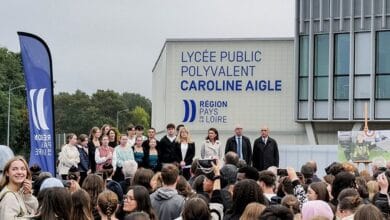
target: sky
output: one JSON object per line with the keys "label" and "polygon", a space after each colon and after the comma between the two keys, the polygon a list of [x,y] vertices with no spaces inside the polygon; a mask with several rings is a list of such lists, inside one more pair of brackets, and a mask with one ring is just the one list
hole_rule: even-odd
{"label": "sky", "polygon": [[98,89],[137,93],[150,98],[152,93],[152,69],[156,61],[166,39],[177,38],[256,38],[279,37],[294,37],[295,0],[137,0],[33,0],[1,0],[0,13],[0,47],[5,47],[14,52],[20,52],[18,39],[16,31],[28,32],[37,35],[44,39],[50,48],[53,62],[54,93],[67,92],[72,93],[78,89],[92,95]]}

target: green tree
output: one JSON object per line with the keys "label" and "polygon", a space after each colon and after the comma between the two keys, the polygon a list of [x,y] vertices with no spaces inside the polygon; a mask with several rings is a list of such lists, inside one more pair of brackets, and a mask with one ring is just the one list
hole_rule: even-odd
{"label": "green tree", "polygon": [[[25,84],[24,77],[22,71],[22,67],[20,54],[12,52],[5,48],[0,48],[0,144],[6,144],[8,122],[7,124],[8,112],[8,95],[9,89]],[[29,155],[24,153],[26,148],[29,148],[29,142],[24,135],[29,134],[28,125],[28,121],[26,117],[26,93],[23,88],[12,90],[11,94],[10,135],[10,147],[14,150],[15,154],[21,154],[25,156]]]}
{"label": "green tree", "polygon": [[[88,133],[91,128],[95,126],[101,127],[104,124],[111,124],[112,126],[116,126],[116,118],[118,113],[119,130],[124,133],[126,128],[129,124],[141,124],[147,127],[150,125],[150,113],[145,110],[145,108],[151,110],[151,102],[143,96],[137,94],[129,93],[120,94],[111,90],[99,90],[90,96],[78,90],[75,94],[61,93],[55,96],[55,101],[56,133],[66,133],[73,132],[77,134],[84,133]],[[133,103],[139,104],[139,106],[147,116],[138,113],[134,115],[133,111],[138,106]],[[138,118],[142,116],[142,120]],[[140,110],[135,111],[140,113]],[[129,111],[122,111],[126,109]]]}
{"label": "green tree", "polygon": [[142,125],[147,128],[151,127],[150,126],[150,116],[142,107],[138,106],[137,106],[131,111],[132,121],[135,125],[136,124]]}
{"label": "green tree", "polygon": [[150,116],[151,114],[151,109],[152,105],[151,101],[143,96],[139,95],[141,94],[129,93],[126,92],[122,95],[126,105],[129,109],[134,109],[138,106],[143,108]]}

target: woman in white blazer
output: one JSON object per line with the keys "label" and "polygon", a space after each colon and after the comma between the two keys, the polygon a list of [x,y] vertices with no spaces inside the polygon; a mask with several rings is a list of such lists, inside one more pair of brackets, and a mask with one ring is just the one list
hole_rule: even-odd
{"label": "woman in white blazer", "polygon": [[201,158],[204,159],[219,159],[223,158],[222,152],[223,152],[221,148],[222,148],[221,144],[219,140],[219,136],[218,132],[216,128],[211,128],[208,130],[208,134],[206,138],[206,139],[201,148]]}
{"label": "woman in white blazer", "polygon": [[58,173],[61,175],[62,179],[66,180],[67,178],[68,173],[69,169],[73,166],[78,167],[78,163],[80,162],[79,152],[76,145],[77,143],[77,136],[73,133],[71,133],[67,135],[66,139],[66,143],[62,148],[60,153],[59,154],[59,158]]}

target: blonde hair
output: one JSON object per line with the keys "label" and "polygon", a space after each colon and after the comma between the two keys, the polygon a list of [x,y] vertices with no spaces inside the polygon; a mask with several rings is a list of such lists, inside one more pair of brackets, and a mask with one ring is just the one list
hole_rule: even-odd
{"label": "blonde hair", "polygon": [[[97,127],[92,127],[89,134],[89,140],[93,141],[92,140],[94,139],[94,135],[99,131],[101,131],[101,129]],[[102,133],[101,137],[103,135]]]}
{"label": "blonde hair", "polygon": [[156,172],[158,173],[155,173],[151,180],[151,183],[155,182],[156,183],[153,187],[152,185],[153,189],[153,190],[157,190],[159,188],[163,186],[162,175],[161,177],[161,172]]}
{"label": "blonde hair", "polygon": [[27,174],[26,179],[27,179],[31,180],[32,176],[27,163],[25,159],[21,156],[16,156],[7,161],[7,162],[4,167],[3,172],[3,174],[0,181],[0,190],[2,190],[5,186],[9,184],[9,178],[7,175],[8,172],[10,168],[12,163],[16,161],[21,161],[24,165],[26,169]]}
{"label": "blonde hair", "polygon": [[111,215],[115,217],[115,213],[117,209],[119,203],[118,196],[113,192],[109,190],[106,190],[101,193],[100,193],[98,197],[97,204],[100,209],[102,213],[108,217],[108,219],[111,219]]}
{"label": "blonde hair", "polygon": [[265,205],[255,202],[251,202],[253,203],[249,203],[246,207],[240,218],[240,220],[247,220],[256,219],[259,217],[266,207]]}
{"label": "blonde hair", "polygon": [[180,143],[184,140],[183,139],[181,136],[182,132],[187,132],[187,137],[186,139],[187,143],[193,143],[191,136],[188,129],[187,128],[183,126],[184,127],[181,127],[178,134],[176,138],[176,142],[179,143]]}

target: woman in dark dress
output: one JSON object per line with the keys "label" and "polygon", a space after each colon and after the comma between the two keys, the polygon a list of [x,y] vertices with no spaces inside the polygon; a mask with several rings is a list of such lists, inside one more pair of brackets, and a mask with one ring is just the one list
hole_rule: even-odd
{"label": "woman in dark dress", "polygon": [[183,176],[188,180],[190,177],[190,168],[193,161],[193,159],[195,155],[195,144],[192,140],[188,130],[186,127],[181,127],[177,136],[175,144],[176,157],[180,167],[182,171]]}
{"label": "woman in dark dress", "polygon": [[161,165],[159,153],[157,149],[157,140],[153,138],[149,140],[149,144],[148,149],[145,149],[145,167],[149,169],[151,169],[155,172],[160,171],[161,169]]}
{"label": "woman in dark dress", "polygon": [[91,172],[94,173],[96,172],[96,168],[95,153],[96,149],[101,145],[100,141],[101,131],[98,127],[93,127],[91,130],[89,135],[88,150],[89,161]]}
{"label": "woman in dark dress", "polygon": [[119,143],[119,138],[118,138],[119,136],[117,130],[113,128],[112,128],[108,131],[109,143],[108,145],[113,148],[115,148]]}

